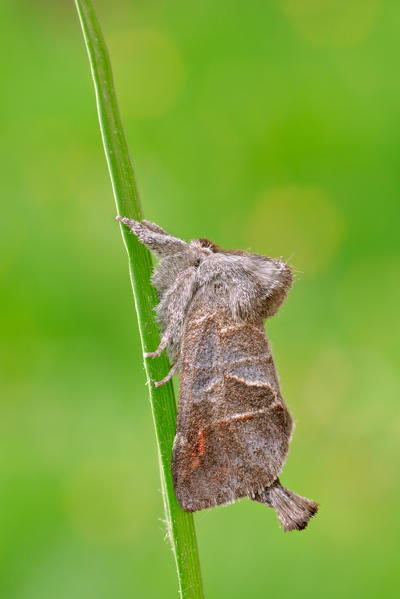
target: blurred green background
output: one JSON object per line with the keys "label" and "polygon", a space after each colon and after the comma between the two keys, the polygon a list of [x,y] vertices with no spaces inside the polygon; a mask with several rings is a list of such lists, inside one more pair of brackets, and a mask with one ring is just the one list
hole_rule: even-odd
{"label": "blurred green background", "polygon": [[[283,534],[272,511],[249,500],[195,515],[206,598],[279,597],[397,597],[399,580],[399,357],[400,253],[399,249],[400,3],[380,0],[249,0],[245,2],[222,0],[96,0],[96,7],[111,54],[119,99],[146,216],[184,239],[205,236],[226,247],[238,247],[291,260],[299,275],[280,314],[267,324],[285,397],[298,426],[282,482],[321,503],[320,514],[303,533]],[[175,567],[165,534],[156,449],[124,248],[114,219],[115,208],[101,143],[88,62],[73,2],[2,0],[0,119],[3,209],[0,221],[1,273],[0,560],[0,596],[9,599],[177,598]]]}

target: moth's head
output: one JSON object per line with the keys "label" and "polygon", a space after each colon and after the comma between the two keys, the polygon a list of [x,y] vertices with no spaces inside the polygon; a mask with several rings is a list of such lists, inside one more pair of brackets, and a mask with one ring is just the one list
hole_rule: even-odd
{"label": "moth's head", "polygon": [[200,238],[189,242],[189,246],[190,250],[196,258],[195,265],[194,263],[195,268],[199,268],[203,264],[209,260],[211,256],[221,251],[221,248],[208,239],[204,238]]}
{"label": "moth's head", "polygon": [[160,260],[153,273],[153,283],[161,296],[174,286],[178,278],[186,277],[195,281],[198,287],[207,286],[211,284],[216,292],[225,292],[239,285],[243,286],[244,278],[249,277],[258,280],[267,285],[273,280],[280,277],[280,270],[284,269],[284,264],[279,261],[238,250],[224,250],[208,239],[202,238],[187,242],[171,235],[155,224],[144,220],[140,222],[124,217],[117,216],[117,220],[128,226],[141,242],[145,244]]}
{"label": "moth's head", "polygon": [[[231,287],[237,284],[243,274],[243,269],[250,265],[252,270],[252,264],[256,255],[239,250],[225,250],[210,240],[205,238],[201,238],[190,242],[191,247],[196,249],[198,257],[196,264],[197,271],[196,275],[196,279],[199,286],[212,284],[214,291],[220,290],[222,293],[227,287]],[[260,256],[255,259],[265,260]]]}

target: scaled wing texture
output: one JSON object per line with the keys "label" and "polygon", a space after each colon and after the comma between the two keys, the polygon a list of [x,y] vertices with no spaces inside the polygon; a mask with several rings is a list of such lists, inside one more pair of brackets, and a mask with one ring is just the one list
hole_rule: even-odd
{"label": "scaled wing texture", "polygon": [[278,380],[269,344],[262,323],[234,322],[230,313],[222,305],[211,312],[202,294],[194,300],[185,324],[182,341],[177,429],[173,451],[172,470],[176,495],[184,510],[193,511],[231,502],[238,498],[250,496],[272,484],[279,475],[287,456],[293,424],[280,392]]}

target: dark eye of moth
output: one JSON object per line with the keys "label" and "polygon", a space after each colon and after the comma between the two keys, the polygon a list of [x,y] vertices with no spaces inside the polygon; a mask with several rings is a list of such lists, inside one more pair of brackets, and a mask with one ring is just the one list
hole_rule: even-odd
{"label": "dark eye of moth", "polygon": [[197,259],[195,263],[194,262],[194,267],[197,268],[200,264],[200,259]]}

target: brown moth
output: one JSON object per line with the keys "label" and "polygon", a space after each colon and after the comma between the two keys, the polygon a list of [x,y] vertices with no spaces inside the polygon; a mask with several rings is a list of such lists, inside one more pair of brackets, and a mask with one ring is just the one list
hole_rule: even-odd
{"label": "brown moth", "polygon": [[286,531],[305,528],[310,518],[317,512],[318,504],[280,485],[279,476],[286,460],[294,424],[280,391],[279,382],[263,321],[275,314],[283,302],[292,283],[292,274],[288,264],[279,260],[237,250],[224,250],[207,239],[192,240],[188,243],[167,233],[157,225],[147,221],[139,222],[118,216],[117,220],[128,226],[138,239],[160,258],[151,278],[160,299],[156,314],[163,330],[159,348],[145,357],[158,357],[165,348],[172,362],[170,373],[155,386],[163,385],[179,369],[180,383],[176,434],[173,448],[172,471],[176,497],[184,510],[191,512],[227,503],[246,496],[273,508]]}

